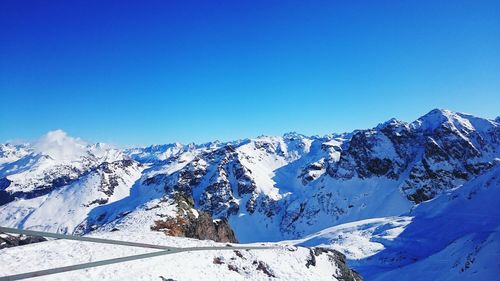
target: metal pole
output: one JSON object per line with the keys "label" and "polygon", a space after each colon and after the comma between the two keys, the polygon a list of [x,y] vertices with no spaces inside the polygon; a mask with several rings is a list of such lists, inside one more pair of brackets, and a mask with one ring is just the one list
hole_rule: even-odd
{"label": "metal pole", "polygon": [[69,235],[60,234],[45,232],[28,230],[24,230],[12,228],[0,227],[0,232],[4,232],[11,233],[28,235],[80,241],[85,242],[102,243],[107,244],[127,246],[146,248],[162,249],[162,251],[157,251],[150,253],[129,256],[104,260],[55,268],[24,273],[0,277],[0,281],[10,281],[36,277],[71,271],[118,263],[141,259],[165,255],[183,252],[213,250],[243,250],[266,249],[272,249],[275,247],[261,246],[232,246],[232,245],[221,247],[214,246],[192,247],[186,247],[182,248],[157,245],[116,240],[89,237]]}

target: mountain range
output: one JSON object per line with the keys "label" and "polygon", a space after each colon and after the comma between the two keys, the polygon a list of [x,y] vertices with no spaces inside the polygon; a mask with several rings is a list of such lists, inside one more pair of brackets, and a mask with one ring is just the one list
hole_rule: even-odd
{"label": "mountain range", "polygon": [[[0,226],[79,235],[94,235],[125,238],[141,237],[151,241],[168,241],[177,245],[203,243],[265,243],[279,246],[279,250],[251,255],[261,255],[262,263],[254,256],[246,258],[236,254],[237,263],[224,252],[218,261],[229,267],[222,267],[206,255],[198,257],[205,268],[202,272],[229,279],[361,280],[389,280],[493,280],[500,275],[500,211],[497,206],[500,199],[500,119],[492,120],[441,109],[434,109],[411,123],[392,119],[372,128],[322,136],[307,136],[296,133],[224,142],[215,141],[203,144],[169,144],[129,148],[119,148],[100,143],[92,144],[70,136],[60,130],[50,132],[36,141],[24,144],[0,143]],[[71,246],[63,241],[50,241],[0,250],[0,263],[9,270],[17,270],[11,259],[22,259],[22,247],[30,247],[32,257],[39,256],[40,250],[48,252],[50,242],[66,249]],[[88,271],[85,277],[114,278],[98,269]],[[272,262],[274,254],[286,259],[293,270]],[[185,276],[174,271],[169,278],[196,279],[201,275]],[[85,251],[95,253],[98,249],[89,247]],[[249,263],[244,259],[256,259],[256,263]]]}

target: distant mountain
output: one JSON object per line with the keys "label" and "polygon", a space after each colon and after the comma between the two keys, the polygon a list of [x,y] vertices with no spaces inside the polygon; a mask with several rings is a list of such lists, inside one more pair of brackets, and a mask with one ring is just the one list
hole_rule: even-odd
{"label": "distant mountain", "polygon": [[290,133],[278,137],[262,136],[252,139],[202,144],[173,144],[157,145],[141,148],[118,149],[102,144],[89,144],[79,139],[70,137],[61,131],[50,132],[35,143],[19,145],[0,144],[0,225],[75,234],[110,231],[142,232],[159,231],[169,235],[234,242],[280,241],[286,239],[300,239],[336,225],[374,218],[399,216],[410,212],[417,206],[424,205],[488,173],[497,175],[500,158],[500,125],[497,120],[490,120],[447,110],[435,109],[410,124],[393,118],[370,129],[319,137]]}

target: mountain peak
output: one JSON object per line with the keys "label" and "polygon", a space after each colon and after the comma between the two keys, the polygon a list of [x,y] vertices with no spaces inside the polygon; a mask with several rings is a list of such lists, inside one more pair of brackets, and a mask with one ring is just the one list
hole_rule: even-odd
{"label": "mountain peak", "polygon": [[451,111],[446,109],[435,108],[423,116],[418,119],[425,119],[429,121],[444,121],[457,115],[457,113]]}
{"label": "mountain peak", "polygon": [[466,128],[470,130],[474,130],[473,126],[472,126],[467,117],[470,117],[464,114],[460,114],[446,109],[439,109],[437,108],[432,110],[428,113],[419,118],[415,121],[410,124],[413,128],[425,131],[432,131],[440,127],[444,124],[446,124],[452,128]]}
{"label": "mountain peak", "polygon": [[284,134],[283,133],[283,138],[286,139],[298,139],[306,137],[302,134],[298,133],[294,131],[292,132],[288,132]]}
{"label": "mountain peak", "polygon": [[376,129],[381,129],[389,127],[397,127],[401,125],[406,125],[407,123],[396,118],[392,118],[387,121],[379,124],[380,125],[377,125]]}
{"label": "mountain peak", "polygon": [[412,123],[411,124],[412,127],[419,130],[432,131],[441,126],[444,125],[453,130],[464,131],[488,131],[493,127],[498,126],[490,120],[483,118],[477,117],[470,114],[460,113],[444,109],[434,109],[425,115],[421,117]]}

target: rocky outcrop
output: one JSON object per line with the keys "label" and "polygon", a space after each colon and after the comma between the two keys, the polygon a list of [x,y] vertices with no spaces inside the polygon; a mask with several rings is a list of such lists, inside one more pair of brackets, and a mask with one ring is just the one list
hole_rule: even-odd
{"label": "rocky outcrop", "polygon": [[310,249],[310,255],[306,262],[306,267],[308,268],[312,266],[316,266],[316,258],[321,255],[326,255],[329,261],[333,263],[337,266],[338,270],[332,277],[336,278],[337,280],[348,281],[362,281],[363,279],[357,272],[353,270],[348,267],[345,255],[335,250],[321,247],[314,247]]}
{"label": "rocky outcrop", "polygon": [[239,212],[240,206],[236,197],[254,193],[257,185],[251,175],[251,170],[244,166],[239,160],[239,156],[231,143],[202,152],[198,155],[189,163],[174,173],[170,174],[158,174],[143,181],[147,185],[163,185],[166,192],[169,193],[177,192],[182,193],[186,196],[192,197],[194,188],[203,189],[198,198],[196,198],[198,210],[209,213],[212,217],[224,219]]}
{"label": "rocky outcrop", "polygon": [[19,235],[15,235],[3,233],[0,232],[0,249],[12,247],[25,245],[35,243],[47,241],[44,237],[34,236]]}
{"label": "rocky outcrop", "polygon": [[174,196],[174,200],[177,205],[178,209],[176,217],[169,217],[158,220],[155,221],[151,229],[155,231],[161,231],[170,236],[189,237],[204,240],[212,240],[218,242],[238,243],[233,230],[232,230],[226,219],[214,220],[207,212],[200,212],[194,209],[194,203],[191,197],[188,197],[181,193],[176,193]]}
{"label": "rocky outcrop", "polygon": [[185,236],[199,239],[204,240],[212,240],[218,242],[223,242],[238,243],[234,233],[230,226],[226,220],[222,220],[214,221],[211,216],[207,213],[201,212],[197,218],[186,226],[185,231]]}

